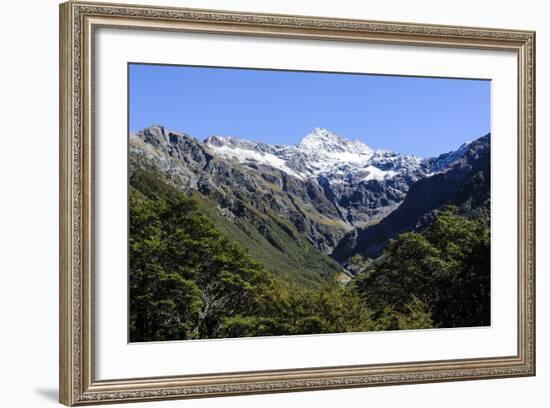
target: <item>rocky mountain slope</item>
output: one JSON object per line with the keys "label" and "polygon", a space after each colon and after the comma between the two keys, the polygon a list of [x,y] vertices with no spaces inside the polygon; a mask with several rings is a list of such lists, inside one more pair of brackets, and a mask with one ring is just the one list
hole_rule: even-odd
{"label": "rocky mountain slope", "polygon": [[[258,256],[263,261],[274,264],[273,269],[284,270],[303,268],[307,258],[311,274],[336,273],[340,268],[325,256],[334,252],[335,258],[344,264],[349,254],[361,251],[362,238],[353,242],[352,238],[362,236],[372,225],[389,225],[387,219],[416,202],[414,198],[405,199],[413,187],[421,195],[431,195],[429,184],[422,190],[422,181],[444,179],[435,187],[454,191],[463,184],[449,184],[445,177],[452,178],[459,170],[448,171],[471,164],[458,165],[471,149],[468,143],[456,151],[433,158],[425,159],[384,150],[374,150],[362,142],[348,140],[325,129],[317,128],[294,146],[274,145],[224,136],[212,136],[201,142],[189,135],[159,126],[153,126],[130,135],[130,176],[147,170],[161,174],[177,188],[199,196],[208,203],[212,216]],[[437,207],[435,202],[416,212],[428,213]],[[460,182],[465,184],[468,171],[461,170]],[[436,203],[449,201],[446,196]],[[410,222],[402,227],[409,228]]]}
{"label": "rocky mountain slope", "polygon": [[[339,230],[345,231],[357,226],[364,226],[382,218],[394,209],[404,198],[410,185],[431,171],[427,162],[411,155],[404,155],[384,150],[374,150],[359,141],[350,141],[318,127],[295,146],[272,145],[229,137],[211,136],[202,143],[185,134],[155,126],[131,135],[131,151],[133,155],[150,162],[183,188],[227,195],[236,184],[243,183],[248,187],[242,193],[257,206],[257,193],[267,192],[274,197],[268,205],[274,210],[288,214],[298,228],[307,235],[314,246],[326,253],[330,252],[339,238]],[[324,229],[327,224],[337,228]]]}
{"label": "rocky mountain slope", "polygon": [[487,135],[471,143],[464,145],[458,150],[434,159],[430,159],[432,168],[441,170],[433,175],[425,177],[412,185],[404,201],[398,208],[379,223],[363,229],[355,229],[343,238],[332,253],[333,258],[344,264],[355,254],[359,254],[366,258],[376,258],[381,255],[389,240],[395,238],[400,234],[407,231],[421,231],[429,225],[440,208],[447,205],[454,205],[458,207],[461,214],[466,216],[477,215],[483,216],[489,219],[490,203],[490,136]]}
{"label": "rocky mountain slope", "polygon": [[[205,144],[214,155],[237,161],[245,167],[272,167],[298,180],[315,185],[315,189],[321,188],[323,197],[329,201],[332,210],[337,212],[339,221],[350,227],[365,225],[383,217],[392,210],[404,197],[410,184],[427,174],[429,169],[420,158],[410,155],[405,155],[383,150],[374,150],[360,141],[351,141],[322,128],[316,128],[313,132],[305,136],[300,143],[294,146],[270,145],[260,142],[252,142],[230,137],[213,136],[205,140]],[[318,198],[315,194],[311,199],[315,202]]]}

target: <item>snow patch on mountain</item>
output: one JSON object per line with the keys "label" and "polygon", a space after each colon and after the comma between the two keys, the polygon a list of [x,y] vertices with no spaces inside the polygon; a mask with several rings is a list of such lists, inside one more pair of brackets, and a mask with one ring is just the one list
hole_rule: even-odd
{"label": "snow patch on mountain", "polygon": [[396,171],[390,170],[385,171],[373,166],[368,165],[365,170],[369,173],[363,179],[362,177],[362,181],[378,180],[380,181],[385,179],[394,177],[398,174]]}
{"label": "snow patch on mountain", "polygon": [[232,158],[237,160],[241,163],[256,163],[272,167],[280,170],[299,179],[304,179],[304,176],[296,172],[287,166],[285,160],[271,153],[258,151],[240,147],[223,145],[214,147],[213,149],[217,155],[230,159]]}

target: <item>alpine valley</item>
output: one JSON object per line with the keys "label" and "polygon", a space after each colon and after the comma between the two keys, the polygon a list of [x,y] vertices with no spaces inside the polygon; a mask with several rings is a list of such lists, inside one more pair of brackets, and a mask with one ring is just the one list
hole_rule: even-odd
{"label": "alpine valley", "polygon": [[490,218],[490,134],[435,157],[425,158],[383,150],[376,150],[361,142],[350,140],[318,127],[294,146],[274,145],[226,136],[210,136],[201,142],[188,134],[158,126],[153,126],[129,135],[129,174],[131,187],[145,195],[150,193],[151,186],[160,183],[168,190],[182,192],[196,202],[199,210],[225,236],[245,248],[248,254],[277,276],[309,288],[328,278],[337,278],[342,285],[353,279],[368,263],[381,257],[389,243],[403,233],[427,231],[443,209],[453,207],[457,215],[468,219],[483,217]]}

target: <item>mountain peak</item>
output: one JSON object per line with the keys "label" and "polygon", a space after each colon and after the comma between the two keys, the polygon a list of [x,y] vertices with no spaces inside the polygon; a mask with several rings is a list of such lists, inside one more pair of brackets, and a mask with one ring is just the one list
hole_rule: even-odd
{"label": "mountain peak", "polygon": [[165,134],[167,130],[164,126],[157,124],[153,124],[141,130],[141,132],[146,133],[148,133],[156,135],[163,135]]}
{"label": "mountain peak", "polygon": [[231,142],[234,138],[227,136],[215,135],[211,135],[204,139],[204,143],[208,145],[220,147],[226,144]]}
{"label": "mountain peak", "polygon": [[325,152],[329,153],[334,152],[346,152],[360,154],[372,154],[374,150],[362,142],[357,140],[352,141],[336,134],[327,129],[318,127],[304,137],[298,145],[301,150]]}
{"label": "mountain peak", "polygon": [[299,146],[304,147],[316,147],[318,144],[329,143],[345,144],[348,140],[342,137],[337,135],[329,130],[324,128],[316,127],[315,129],[304,137],[299,144]]}
{"label": "mountain peak", "polygon": [[325,128],[320,127],[316,127],[309,135],[312,135],[321,138],[340,138],[340,137],[329,130]]}

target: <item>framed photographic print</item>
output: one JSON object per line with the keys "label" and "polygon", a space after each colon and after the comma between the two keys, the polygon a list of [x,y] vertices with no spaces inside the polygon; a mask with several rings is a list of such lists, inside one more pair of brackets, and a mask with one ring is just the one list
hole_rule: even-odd
{"label": "framed photographic print", "polygon": [[60,401],[66,405],[134,401],[524,376],[535,375],[535,87],[535,32],[142,6],[70,2],[60,5]]}

